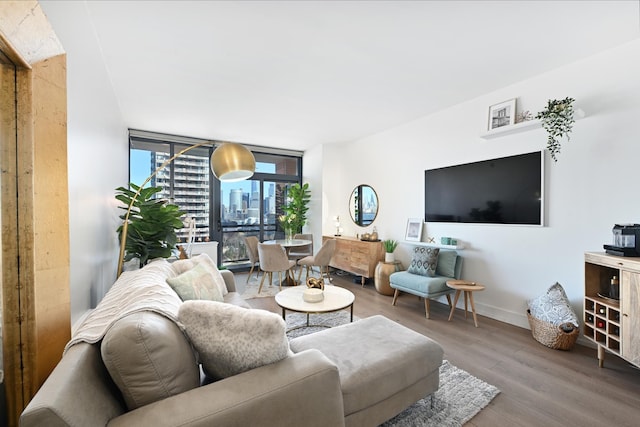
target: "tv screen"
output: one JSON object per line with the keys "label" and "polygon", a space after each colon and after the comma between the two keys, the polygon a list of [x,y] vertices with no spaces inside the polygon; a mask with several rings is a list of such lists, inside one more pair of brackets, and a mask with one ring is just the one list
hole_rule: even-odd
{"label": "tv screen", "polygon": [[543,225],[543,188],[543,165],[544,153],[539,151],[530,153],[429,170],[425,170],[425,222],[485,223],[504,224]]}

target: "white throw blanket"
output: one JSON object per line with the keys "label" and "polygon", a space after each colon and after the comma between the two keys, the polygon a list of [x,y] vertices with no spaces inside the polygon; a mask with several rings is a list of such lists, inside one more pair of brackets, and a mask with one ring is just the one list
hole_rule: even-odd
{"label": "white throw blanket", "polygon": [[139,270],[124,272],[117,280],[96,308],[88,315],[72,338],[65,347],[65,352],[72,346],[80,342],[95,343],[101,340],[113,324],[120,319],[132,313],[143,311],[151,311],[163,315],[176,323],[179,308],[182,302],[180,298],[167,283],[165,279],[176,276],[176,271],[166,260],[162,259],[152,262]]}

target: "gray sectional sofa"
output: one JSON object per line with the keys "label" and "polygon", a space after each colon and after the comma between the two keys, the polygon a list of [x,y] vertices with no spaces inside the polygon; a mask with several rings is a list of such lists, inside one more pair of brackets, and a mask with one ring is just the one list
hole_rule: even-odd
{"label": "gray sectional sofa", "polygon": [[[443,351],[437,343],[380,315],[291,340],[289,355],[281,360],[212,382],[203,376],[191,343],[170,311],[138,308],[114,321],[107,319],[104,333],[97,334],[95,339],[72,340],[60,362],[24,411],[20,419],[20,426],[281,426],[375,426],[392,417],[417,400],[437,390]],[[224,302],[249,307],[236,291],[233,273],[221,271],[227,290]],[[163,275],[178,274],[163,265],[163,273],[150,275],[152,281],[161,281]],[[117,293],[116,282],[103,301],[109,301],[111,292]],[[118,296],[114,301],[137,297]],[[171,287],[165,296],[172,298]]]}

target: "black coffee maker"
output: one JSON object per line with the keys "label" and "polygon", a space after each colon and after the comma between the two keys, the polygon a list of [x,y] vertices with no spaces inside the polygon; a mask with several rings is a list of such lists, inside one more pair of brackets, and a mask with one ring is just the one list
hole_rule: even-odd
{"label": "black coffee maker", "polygon": [[613,245],[603,245],[606,253],[617,256],[634,257],[640,257],[640,224],[615,224],[612,231],[613,233]]}

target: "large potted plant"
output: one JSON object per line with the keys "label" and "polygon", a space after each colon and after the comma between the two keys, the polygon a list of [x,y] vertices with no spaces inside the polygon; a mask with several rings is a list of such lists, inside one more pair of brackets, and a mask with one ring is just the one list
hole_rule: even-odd
{"label": "large potted plant", "polygon": [[288,187],[286,204],[282,208],[283,213],[279,218],[280,223],[284,231],[287,238],[291,238],[294,233],[300,233],[307,219],[308,205],[311,197],[308,182],[303,185],[296,183]]}
{"label": "large potted plant", "polygon": [[574,114],[573,103],[575,99],[569,97],[559,100],[549,100],[545,109],[537,113],[535,118],[541,120],[542,126],[548,133],[547,143],[547,147],[554,161],[557,161],[556,155],[560,153],[561,145],[560,140],[566,136],[568,142],[570,139],[570,134],[574,121],[575,123]]}
{"label": "large potted plant", "polygon": [[[184,227],[183,222],[179,219],[184,213],[180,211],[178,206],[170,203],[164,199],[154,198],[154,195],[163,189],[156,187],[148,187],[142,189],[134,202],[129,216],[124,261],[129,261],[138,257],[140,268],[153,259],[162,257],[166,258],[170,257],[177,242],[176,230]],[[130,189],[122,187],[117,188],[116,199],[125,204],[119,208],[127,211],[139,187],[131,182]],[[119,240],[122,241],[122,225],[117,229]],[[126,213],[120,216],[124,222]]]}

